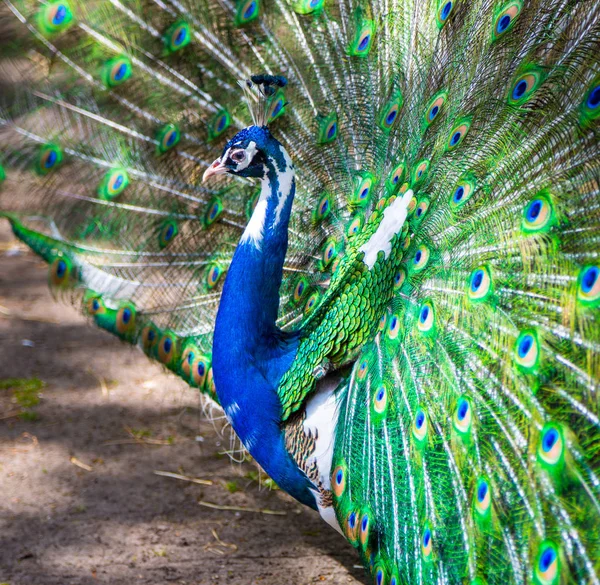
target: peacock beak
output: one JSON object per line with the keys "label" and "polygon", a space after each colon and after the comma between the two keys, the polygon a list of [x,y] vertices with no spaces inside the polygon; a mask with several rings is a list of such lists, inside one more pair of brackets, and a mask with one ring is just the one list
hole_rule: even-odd
{"label": "peacock beak", "polygon": [[202,181],[205,182],[211,176],[223,174],[227,173],[228,169],[221,161],[221,159],[216,159],[211,166],[207,168],[203,175]]}

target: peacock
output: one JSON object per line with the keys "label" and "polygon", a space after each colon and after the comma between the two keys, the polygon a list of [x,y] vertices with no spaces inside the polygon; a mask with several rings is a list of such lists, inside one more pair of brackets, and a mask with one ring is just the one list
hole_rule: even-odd
{"label": "peacock", "polygon": [[376,585],[425,584],[600,584],[600,4],[585,0],[4,0],[1,19],[2,106],[0,110],[0,209],[16,235],[49,264],[49,284],[56,295],[80,307],[93,323],[132,344],[219,405],[247,451],[284,491],[315,510],[353,546]]}

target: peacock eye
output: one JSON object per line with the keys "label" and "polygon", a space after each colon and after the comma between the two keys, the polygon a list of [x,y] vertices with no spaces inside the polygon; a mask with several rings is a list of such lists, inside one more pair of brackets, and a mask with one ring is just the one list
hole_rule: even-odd
{"label": "peacock eye", "polygon": [[231,160],[238,164],[244,162],[246,158],[246,152],[243,150],[235,150],[237,151],[233,151],[230,155]]}

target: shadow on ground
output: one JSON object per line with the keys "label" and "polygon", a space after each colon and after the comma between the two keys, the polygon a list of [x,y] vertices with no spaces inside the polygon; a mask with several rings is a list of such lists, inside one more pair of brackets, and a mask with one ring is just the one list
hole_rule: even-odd
{"label": "shadow on ground", "polygon": [[[228,583],[271,585],[320,583],[356,584],[367,582],[353,550],[313,512],[304,508],[280,491],[270,491],[255,480],[256,468],[252,463],[232,464],[224,452],[230,448],[229,432],[220,435],[202,411],[200,400],[185,384],[146,359],[140,352],[89,326],[74,310],[54,302],[46,287],[46,268],[30,253],[14,253],[6,224],[0,226],[0,379],[38,377],[45,383],[39,404],[32,409],[38,420],[24,421],[14,414],[19,410],[11,390],[0,390],[0,583],[19,585],[161,583],[201,584]],[[156,475],[157,469],[212,481],[212,485],[202,485]],[[200,505],[198,501],[241,508],[245,511],[214,509]]]}

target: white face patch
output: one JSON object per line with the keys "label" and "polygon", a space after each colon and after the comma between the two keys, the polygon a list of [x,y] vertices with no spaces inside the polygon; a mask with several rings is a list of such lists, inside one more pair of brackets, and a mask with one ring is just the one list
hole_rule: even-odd
{"label": "white face patch", "polygon": [[[224,154],[221,159],[221,161],[226,161],[229,157],[235,164],[236,162],[235,172],[241,171],[247,168],[251,163],[258,150],[254,141],[251,141],[245,149],[239,147],[233,146],[228,149]],[[245,156],[244,160],[238,163],[236,161],[232,156],[232,154],[242,150],[245,152]]]}
{"label": "white face patch", "polygon": [[396,198],[389,206],[384,209],[383,216],[377,229],[368,241],[359,248],[359,252],[365,252],[363,262],[368,266],[369,270],[373,268],[379,252],[383,251],[386,259],[391,251],[391,241],[395,235],[400,232],[407,218],[407,208],[413,196],[413,191],[409,189],[402,198]]}

